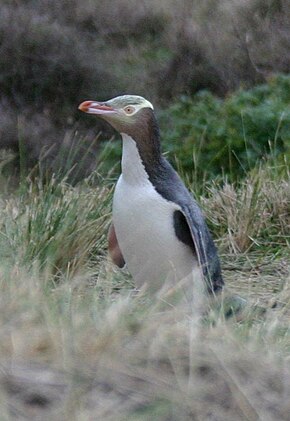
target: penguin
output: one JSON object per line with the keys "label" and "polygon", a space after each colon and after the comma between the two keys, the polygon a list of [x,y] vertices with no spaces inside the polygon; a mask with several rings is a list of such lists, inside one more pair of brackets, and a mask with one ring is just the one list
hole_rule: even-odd
{"label": "penguin", "polygon": [[100,117],[109,123],[122,137],[122,149],[121,174],[116,184],[113,199],[113,220],[108,234],[109,249],[113,262],[120,267],[126,265],[138,288],[145,285],[155,290],[160,290],[165,282],[174,285],[193,274],[193,278],[200,276],[206,290],[214,295],[223,289],[224,283],[219,259],[216,248],[200,208],[177,173],[161,152],[160,132],[152,104],[143,97],[134,95],[122,95],[104,102],[92,101],[84,101],[79,106],[79,110]]}

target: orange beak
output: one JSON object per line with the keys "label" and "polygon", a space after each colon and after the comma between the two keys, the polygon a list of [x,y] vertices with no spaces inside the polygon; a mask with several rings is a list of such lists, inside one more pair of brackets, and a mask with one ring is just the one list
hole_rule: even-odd
{"label": "orange beak", "polygon": [[111,107],[106,105],[106,104],[94,101],[84,101],[79,105],[78,109],[82,111],[90,114],[94,114],[101,115],[115,113],[116,111]]}

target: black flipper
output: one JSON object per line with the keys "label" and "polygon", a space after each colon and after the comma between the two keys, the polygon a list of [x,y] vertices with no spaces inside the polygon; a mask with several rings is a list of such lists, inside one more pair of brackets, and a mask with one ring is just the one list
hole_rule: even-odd
{"label": "black flipper", "polygon": [[206,224],[198,207],[198,212],[192,202],[191,204],[182,206],[182,213],[186,220],[188,228],[191,234],[195,252],[202,270],[207,286],[209,292],[217,292],[222,289],[224,283],[221,272],[220,264],[216,248],[213,241]]}
{"label": "black flipper", "polygon": [[209,292],[213,293],[217,292],[223,288],[224,282],[222,277],[220,263],[216,248],[209,231],[200,208],[195,200],[191,195],[178,175],[169,163],[163,158],[157,173],[150,171],[150,168],[147,168],[150,180],[159,194],[160,194],[166,199],[179,205],[180,211],[174,214],[174,219],[175,231],[178,238],[190,247],[197,258],[202,270],[207,287]]}

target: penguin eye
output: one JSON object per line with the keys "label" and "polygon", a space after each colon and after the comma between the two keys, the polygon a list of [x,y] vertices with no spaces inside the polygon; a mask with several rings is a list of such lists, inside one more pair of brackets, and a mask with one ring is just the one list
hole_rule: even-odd
{"label": "penguin eye", "polygon": [[124,110],[127,115],[133,114],[135,110],[135,107],[134,107],[130,105],[129,105],[125,107]]}

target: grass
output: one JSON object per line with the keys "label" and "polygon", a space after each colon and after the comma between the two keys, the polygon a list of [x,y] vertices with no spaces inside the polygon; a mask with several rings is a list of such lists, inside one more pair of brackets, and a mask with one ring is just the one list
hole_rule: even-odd
{"label": "grass", "polygon": [[[151,297],[144,291],[136,291],[128,273],[116,269],[107,257],[105,240],[109,222],[112,191],[112,180],[99,180],[97,174],[73,187],[62,181],[54,179],[47,183],[24,180],[19,188],[11,190],[2,176],[0,206],[0,272],[1,294],[0,303],[1,325],[0,357],[1,361],[0,391],[1,419],[46,419],[167,420],[183,420],[200,419],[229,420],[288,419],[290,383],[290,334],[288,325],[290,295],[289,260],[290,204],[290,178],[286,165],[282,170],[270,163],[253,171],[240,185],[203,186],[204,195],[200,200],[220,251],[227,290],[215,303],[205,302],[202,311],[187,307],[175,296]],[[226,320],[227,306],[232,306],[231,297],[238,294],[248,300],[245,310]]]}
{"label": "grass", "polygon": [[[147,1],[134,4],[129,0],[108,3],[68,0],[63,4],[54,0],[46,2],[4,0],[1,5],[0,24],[1,45],[0,82],[1,91],[0,116],[0,420],[130,420],[288,420],[290,411],[289,322],[290,282],[289,272],[290,192],[289,157],[284,161],[268,151],[262,167],[246,168],[243,180],[232,185],[227,179],[199,182],[193,190],[203,193],[199,199],[218,246],[227,287],[224,294],[215,301],[205,300],[198,308],[185,306],[177,290],[158,297],[136,290],[129,274],[114,267],[107,256],[106,239],[110,218],[113,184],[111,178],[103,180],[97,172],[91,174],[100,150],[94,133],[109,129],[79,114],[76,104],[87,98],[107,99],[123,92],[145,95],[160,107],[167,107],[182,95],[192,96],[205,88],[230,100],[232,90],[273,81],[272,72],[288,74],[289,68],[289,9],[285,0],[231,2]],[[261,126],[267,143],[275,150],[283,143],[280,153],[286,155],[289,136],[287,108],[279,109],[280,100],[288,104],[288,90],[283,88],[279,93],[274,92],[263,108],[244,113],[244,104],[249,105],[249,93],[243,93],[231,104],[238,112],[241,146],[256,139]],[[192,156],[192,144],[201,139],[195,158],[197,166],[204,145],[214,144],[212,135],[208,141],[209,111],[205,110],[205,123],[189,143],[185,158]],[[247,299],[247,304],[240,313],[233,312],[236,294]],[[185,135],[190,132],[198,116],[187,117]],[[217,119],[214,110],[213,128],[222,128],[225,118]],[[20,167],[20,185],[13,169]],[[273,133],[265,119],[268,113],[271,118]],[[43,181],[37,179],[39,161]],[[107,149],[102,158],[107,164],[109,154]],[[262,85],[256,91],[262,95],[266,87]],[[35,168],[27,178],[26,168]],[[260,143],[255,146],[260,158]],[[215,150],[221,153],[224,143]],[[257,104],[264,105],[259,96]]]}

